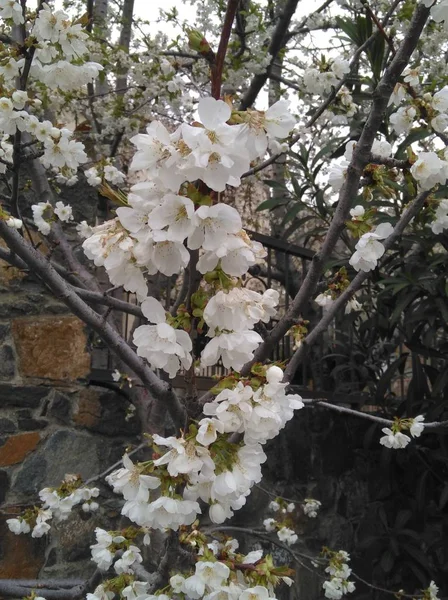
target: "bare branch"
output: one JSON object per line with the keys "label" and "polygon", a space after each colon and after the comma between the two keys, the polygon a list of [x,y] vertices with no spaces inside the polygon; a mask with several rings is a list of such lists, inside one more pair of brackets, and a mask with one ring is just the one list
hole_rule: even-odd
{"label": "bare branch", "polygon": [[238,6],[240,0],[228,0],[226,12],[224,20],[218,49],[214,63],[211,67],[211,71],[212,75],[211,80],[211,95],[216,99],[220,99],[222,76],[225,58],[232,29],[232,26]]}
{"label": "bare branch", "polygon": [[[337,404],[332,404],[324,400],[316,399],[303,399],[304,404],[309,407],[322,407],[339,413],[369,420],[376,422],[382,425],[390,427],[394,422],[393,420],[378,416],[371,413],[356,410]],[[432,422],[424,423],[424,430],[443,430],[448,428],[448,421],[442,421],[438,422]],[[295,386],[290,386],[290,388],[293,392]],[[347,402],[349,402],[350,398],[347,398]]]}
{"label": "bare branch", "polygon": [[299,0],[288,0],[275,29],[269,46],[268,51],[272,58],[270,63],[264,73],[257,74],[253,79],[248,89],[242,99],[239,106],[239,110],[245,110],[254,103],[260,91],[266,82],[272,69],[272,65],[285,43],[285,37],[292,19],[296,10]]}

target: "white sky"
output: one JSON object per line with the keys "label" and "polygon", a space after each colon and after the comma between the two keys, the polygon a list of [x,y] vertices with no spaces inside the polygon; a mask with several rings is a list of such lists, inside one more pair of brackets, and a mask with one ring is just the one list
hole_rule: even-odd
{"label": "white sky", "polygon": [[[191,22],[192,16],[195,12],[194,7],[190,2],[183,0],[135,0],[134,9],[134,14],[144,19],[152,21],[156,21],[159,15],[159,8],[166,10],[176,7],[178,11],[180,20],[187,20]],[[299,3],[295,15],[295,19],[301,19],[315,10],[322,4],[322,0],[306,0]],[[161,23],[156,25],[167,33],[172,29],[169,24],[163,24]]]}

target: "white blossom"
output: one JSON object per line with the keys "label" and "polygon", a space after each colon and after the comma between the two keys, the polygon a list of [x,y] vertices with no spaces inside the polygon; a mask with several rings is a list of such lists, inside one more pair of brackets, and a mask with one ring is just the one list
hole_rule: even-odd
{"label": "white blossom", "polygon": [[385,435],[380,439],[380,444],[381,444],[388,448],[395,449],[401,449],[406,447],[409,443],[411,438],[407,435],[403,434],[399,431],[394,432],[388,428],[383,428],[382,431]]}
{"label": "white blossom", "polygon": [[316,518],[319,510],[321,506],[321,502],[317,500],[311,498],[307,498],[303,507],[304,513],[310,518]]}
{"label": "white blossom", "polygon": [[393,226],[389,223],[383,223],[378,225],[374,231],[363,234],[355,247],[357,249],[350,259],[350,263],[357,271],[361,270],[367,272],[375,268],[376,268],[378,259],[384,254],[385,249],[379,240],[387,238],[393,233]]}
{"label": "white blossom", "polygon": [[410,433],[412,437],[420,437],[420,436],[423,431],[425,426],[424,422],[424,418],[423,415],[418,415],[411,420],[412,422],[410,428]]}
{"label": "white blossom", "polygon": [[443,184],[446,182],[448,175],[448,163],[440,159],[435,152],[422,152],[418,154],[418,158],[411,168],[411,173],[418,182],[422,190],[429,190],[437,184]]}
{"label": "white blossom", "polygon": [[54,212],[58,217],[61,221],[66,222],[73,220],[72,207],[69,205],[64,205],[62,201],[58,201],[55,206]]}
{"label": "white blossom", "polygon": [[15,25],[19,25],[24,23],[25,21],[21,4],[15,0],[0,0],[0,17],[4,19],[12,19]]}
{"label": "white blossom", "polygon": [[147,359],[153,367],[163,369],[173,378],[181,367],[189,369],[192,362],[191,352],[192,344],[190,337],[185,331],[176,329],[167,323],[164,308],[155,298],[149,297],[142,302],[142,312],[153,325],[142,325],[135,329],[133,339],[137,347],[137,354]]}
{"label": "white blossom", "polygon": [[288,545],[292,545],[297,542],[298,537],[296,533],[294,531],[287,527],[282,527],[277,531],[277,535],[280,541],[284,542]]}

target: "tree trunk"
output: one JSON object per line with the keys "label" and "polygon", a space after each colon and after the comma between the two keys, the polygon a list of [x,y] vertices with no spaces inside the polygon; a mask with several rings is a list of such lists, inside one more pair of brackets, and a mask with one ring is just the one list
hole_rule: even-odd
{"label": "tree trunk", "polygon": [[[121,28],[119,43],[120,49],[129,54],[130,43],[131,39],[133,18],[134,0],[124,0],[122,9]],[[127,68],[124,68],[117,77],[116,88],[117,93],[123,94],[127,84]]]}

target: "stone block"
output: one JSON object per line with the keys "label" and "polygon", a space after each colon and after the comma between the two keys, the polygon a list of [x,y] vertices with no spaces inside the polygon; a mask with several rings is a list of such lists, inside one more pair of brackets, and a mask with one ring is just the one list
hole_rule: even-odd
{"label": "stone block", "polygon": [[48,425],[48,421],[44,419],[25,418],[23,419],[18,419],[18,426],[19,430],[26,431],[32,431],[44,429]]}
{"label": "stone block", "polygon": [[3,344],[0,348],[0,379],[5,380],[10,380],[14,378],[15,374],[15,357],[13,348],[8,344]]}
{"label": "stone block", "polygon": [[95,387],[81,390],[78,396],[78,401],[73,420],[76,425],[84,427],[94,432],[110,436],[119,436],[134,435],[139,433],[140,427],[138,419],[134,415],[132,419],[126,420],[126,410],[128,403],[124,397],[112,392],[106,392],[105,394],[101,388]]}
{"label": "stone block", "polygon": [[0,433],[11,433],[16,432],[17,428],[15,424],[12,420],[5,418],[0,418]]}
{"label": "stone block", "polygon": [[[45,548],[46,542],[45,537],[38,539],[33,538],[29,535],[22,535],[18,536],[10,532],[5,521],[11,516],[0,515],[0,579],[17,579],[36,578],[43,565],[45,558]],[[18,508],[17,515],[21,512]],[[11,506],[9,509],[12,512]]]}
{"label": "stone block", "polygon": [[32,432],[30,433],[24,433],[9,437],[6,441],[4,445],[0,447],[0,467],[8,466],[22,462],[24,458],[34,450],[40,441],[40,435],[36,432]]}
{"label": "stone block", "polygon": [[27,498],[38,493],[41,488],[48,486],[58,486],[68,472],[79,474],[85,479],[101,471],[99,456],[105,460],[109,459],[107,449],[102,441],[81,433],[68,430],[59,430],[46,439],[34,453],[25,460],[13,479],[12,486],[15,498]]}
{"label": "stone block", "polygon": [[73,316],[60,316],[56,318],[50,317],[15,319],[12,326],[13,335],[19,359],[19,369],[21,376],[61,380],[75,380],[86,376],[90,370],[90,356],[86,349],[87,340],[84,325],[80,320]]}
{"label": "stone block", "polygon": [[73,420],[76,425],[84,426],[88,429],[95,429],[99,423],[101,418],[101,404],[97,395],[93,390],[85,389],[80,392],[76,410],[73,417]]}
{"label": "stone block", "polygon": [[10,327],[9,323],[0,323],[0,343],[3,343],[9,335],[10,331]]}
{"label": "stone block", "polygon": [[47,413],[48,417],[54,419],[58,422],[64,424],[69,424],[71,420],[71,416],[72,402],[70,398],[60,392],[55,390],[52,395],[48,409]]}
{"label": "stone block", "polygon": [[13,406],[34,408],[38,407],[42,399],[49,394],[49,389],[43,386],[16,386],[8,384],[0,384],[0,402],[2,407]]}
{"label": "stone block", "polygon": [[8,475],[6,471],[2,470],[0,470],[0,503],[3,503],[5,499],[8,488]]}

